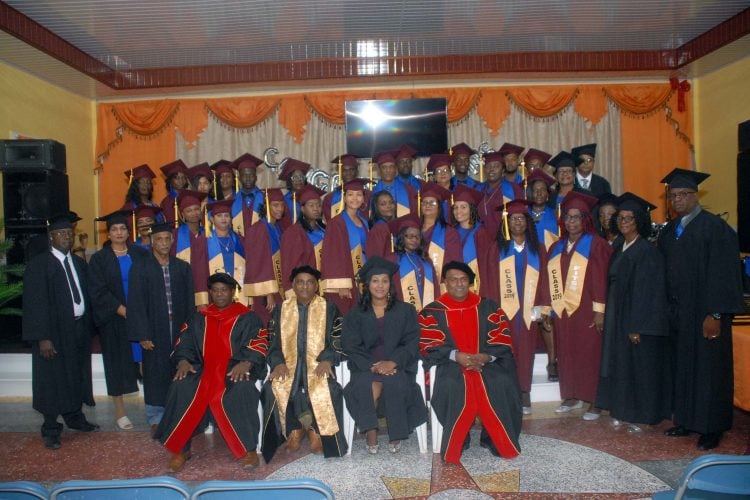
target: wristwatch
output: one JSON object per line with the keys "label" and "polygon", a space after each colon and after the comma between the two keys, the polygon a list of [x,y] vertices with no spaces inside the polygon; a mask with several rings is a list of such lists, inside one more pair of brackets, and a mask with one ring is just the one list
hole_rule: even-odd
{"label": "wristwatch", "polygon": [[718,320],[720,320],[722,316],[721,313],[711,313],[710,315],[713,319]]}

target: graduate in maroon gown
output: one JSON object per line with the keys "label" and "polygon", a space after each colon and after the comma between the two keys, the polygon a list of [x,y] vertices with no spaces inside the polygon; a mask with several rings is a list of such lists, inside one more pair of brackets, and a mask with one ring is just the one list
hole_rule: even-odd
{"label": "graduate in maroon gown", "polygon": [[532,218],[528,211],[529,202],[525,200],[512,200],[505,207],[507,214],[503,214],[504,225],[491,246],[487,266],[490,285],[484,288],[485,296],[501,304],[508,318],[521,393],[524,414],[531,414],[531,403],[530,394],[537,336],[541,322],[549,324],[550,302],[547,275],[547,254],[543,243],[539,242]]}
{"label": "graduate in maroon gown", "polygon": [[[341,174],[340,182],[339,186],[329,193],[323,199],[323,218],[327,222],[340,213],[343,209],[343,201],[342,203],[343,191],[342,186],[349,182],[359,177],[359,162],[357,156],[350,154],[343,154],[333,159],[331,163],[336,165],[336,172]],[[365,202],[360,212],[365,218],[369,217],[370,202],[371,194],[369,190],[364,191]]]}
{"label": "graduate in maroon gown", "polygon": [[213,196],[215,200],[225,200],[234,199],[235,193],[238,188],[234,170],[231,162],[227,160],[221,159],[211,165],[210,167],[214,174],[214,180],[213,185],[214,191]]}
{"label": "graduate in maroon gown", "polygon": [[495,301],[470,292],[470,286],[475,277],[473,272],[466,264],[453,261],[443,267],[443,278],[448,291],[423,309],[418,317],[421,328],[420,348],[427,367],[437,365],[437,373],[431,399],[432,407],[443,427],[441,454],[446,462],[459,463],[464,444],[475,419],[479,417],[483,426],[480,445],[489,449],[493,455],[511,459],[520,453],[519,438],[522,420],[521,403],[507,316]]}
{"label": "graduate in maroon gown", "polygon": [[286,205],[282,191],[278,187],[264,190],[266,200],[261,211],[263,218],[255,224],[251,226],[244,238],[245,243],[252,249],[252,258],[248,259],[243,288],[244,295],[251,298],[254,312],[267,324],[274,306],[282,301],[283,281],[281,270],[281,242],[282,230],[280,224],[286,210]]}
{"label": "graduate in maroon gown", "polygon": [[396,204],[396,216],[399,217],[411,213],[417,216],[417,191],[411,184],[403,181],[401,176],[397,176],[396,157],[399,151],[384,151],[376,154],[374,159],[377,164],[379,177],[380,179],[373,189],[373,195],[381,191],[388,191],[393,198]]}
{"label": "graduate in maroon gown", "polygon": [[[138,206],[143,205],[147,205],[156,207],[160,206],[153,201],[153,180],[157,177],[147,164],[143,164],[124,172],[128,182],[128,189],[125,198],[125,203],[120,210],[132,210]],[[163,217],[160,213],[156,222],[165,222]]]}
{"label": "graduate in maroon gown", "polygon": [[399,267],[394,277],[398,299],[412,305],[418,312],[427,304],[432,302],[440,295],[439,280],[431,261],[426,257],[426,247],[421,232],[421,222],[416,216],[408,215],[389,222],[389,226],[394,236],[395,250],[394,261]]}
{"label": "graduate in maroon gown", "polygon": [[595,233],[591,213],[598,200],[591,196],[572,191],[566,195],[561,207],[564,225],[562,238],[552,246],[549,254],[548,273],[552,308],[554,312],[554,323],[561,397],[565,400],[555,411],[560,414],[583,407],[583,400],[590,403],[588,410],[584,416],[584,420],[597,420],[601,411],[594,407],[599,377],[607,283],[607,271],[612,249],[609,244]]}
{"label": "graduate in maroon gown", "polygon": [[462,251],[461,261],[467,264],[477,276],[473,281],[472,291],[484,296],[482,283],[487,280],[485,262],[491,242],[495,235],[487,230],[479,219],[477,211],[477,205],[482,199],[482,192],[460,185],[455,188],[453,195],[452,216],[453,223],[460,239]]}
{"label": "graduate in maroon gown", "polygon": [[306,176],[311,167],[309,164],[293,158],[289,158],[284,165],[279,175],[278,180],[285,182],[287,191],[284,195],[284,199],[286,204],[286,210],[280,224],[281,228],[285,230],[297,221],[300,216],[300,207],[297,197],[302,189],[308,184]]}
{"label": "graduate in maroon gown", "polygon": [[[462,260],[462,250],[461,241],[457,231],[447,223],[446,216],[450,216],[450,204],[451,192],[433,183],[425,183],[420,193],[421,197],[420,208],[422,224],[421,228],[427,254],[434,267],[439,281],[442,271],[442,267],[446,262]],[[445,291],[441,284],[441,292]]]}
{"label": "graduate in maroon gown", "polygon": [[256,449],[260,423],[258,417],[259,394],[254,381],[264,378],[267,372],[265,360],[268,348],[268,334],[258,317],[245,306],[232,300],[239,285],[230,275],[222,272],[210,276],[208,283],[212,304],[205,310],[195,313],[183,328],[171,358],[176,366],[176,373],[167,395],[164,415],[154,435],[173,454],[169,462],[171,472],[180,472],[191,455],[190,446],[192,436],[210,411],[228,447],[244,468],[253,468],[260,464]]}
{"label": "graduate in maroon gown", "polygon": [[369,224],[370,230],[368,234],[365,249],[365,253],[368,257],[379,256],[385,258],[390,258],[393,256],[394,246],[391,232],[388,223],[395,219],[396,209],[396,205],[394,199],[388,191],[380,191],[373,196]]}
{"label": "graduate in maroon gown", "polygon": [[326,227],[322,220],[322,208],[321,197],[325,192],[311,185],[307,185],[300,192],[298,197],[301,213],[298,221],[283,232],[280,244],[284,299],[293,297],[292,282],[290,278],[293,270],[301,266],[309,266],[314,269],[319,270],[321,266],[323,247],[323,241]]}
{"label": "graduate in maroon gown", "polygon": [[490,235],[494,238],[501,224],[500,213],[497,208],[516,198],[524,198],[523,189],[514,182],[508,181],[504,175],[504,154],[500,152],[495,152],[484,155],[484,170],[487,179],[476,188],[483,193],[483,197],[477,206],[479,216]]}
{"label": "graduate in maroon gown", "polygon": [[205,230],[202,224],[204,220],[202,209],[202,205],[207,196],[206,193],[196,191],[184,190],[178,195],[178,206],[180,213],[181,224],[175,231],[172,254],[190,265],[193,278],[195,296],[194,301],[197,308],[202,309],[208,305],[208,291],[207,287],[208,271],[208,261],[205,234]]}
{"label": "graduate in maroon gown", "polygon": [[259,220],[261,216],[260,207],[264,201],[264,193],[256,187],[257,174],[257,170],[264,162],[249,153],[245,153],[235,160],[232,165],[236,170],[240,188],[237,192],[232,207],[232,226],[235,233],[242,236],[249,230],[250,226]]}
{"label": "graduate in maroon gown", "polygon": [[175,201],[179,193],[184,189],[189,188],[187,173],[188,168],[180,158],[159,168],[166,177],[167,194],[161,201],[160,206],[166,222],[174,222],[178,216],[178,212]]}
{"label": "graduate in maroon gown", "polygon": [[368,233],[368,223],[359,211],[364,201],[364,180],[356,179],[345,185],[344,211],[338,216],[331,220],[327,227],[323,244],[322,273],[325,289],[325,296],[334,302],[342,314],[346,314],[349,310],[358,301],[358,293],[355,281],[355,275],[366,262],[365,245]]}

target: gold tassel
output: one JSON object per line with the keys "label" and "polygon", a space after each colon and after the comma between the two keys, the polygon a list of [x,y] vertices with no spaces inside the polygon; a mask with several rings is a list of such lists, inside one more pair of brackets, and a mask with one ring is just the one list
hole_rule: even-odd
{"label": "gold tassel", "polygon": [[268,194],[268,190],[266,187],[265,192],[265,197],[266,213],[266,217],[268,222],[271,223],[270,208],[269,198]]}
{"label": "gold tassel", "polygon": [[206,204],[204,218],[205,234],[206,238],[210,237],[211,233],[209,223],[210,223],[209,218],[208,212],[209,212],[208,206]]}
{"label": "gold tassel", "polygon": [[296,223],[297,217],[297,213],[296,204],[297,206],[296,199],[296,192],[293,192],[293,201],[292,205],[293,211],[293,223]]}
{"label": "gold tassel", "polygon": [[391,252],[394,253],[395,253],[395,249],[394,238],[392,234],[391,234],[390,238],[391,248]]}
{"label": "gold tassel", "polygon": [[479,159],[479,182],[482,183],[483,181],[483,173],[484,161],[483,156],[484,155],[480,154]]}
{"label": "gold tassel", "polygon": [[418,217],[421,217],[421,189],[417,191],[417,213]]}
{"label": "gold tassel", "polygon": [[137,243],[138,230],[137,232],[136,221],[135,210],[133,210],[132,213],[132,218],[133,238],[133,243]]}
{"label": "gold tassel", "polygon": [[449,156],[452,156],[453,155],[452,148],[451,146],[449,149]]}
{"label": "gold tassel", "polygon": [[213,171],[213,188],[214,200],[218,200],[217,191],[217,180],[215,171]]}
{"label": "gold tassel", "polygon": [[174,217],[175,221],[174,222],[174,227],[178,229],[179,223],[179,217],[178,204],[177,197],[175,197],[174,204]]}
{"label": "gold tassel", "polygon": [[525,165],[525,161],[521,161],[520,167],[521,169],[521,173],[523,181],[524,187],[524,196],[526,199],[526,193],[528,186],[526,171]]}
{"label": "gold tassel", "polygon": [[239,180],[238,175],[236,175],[233,173],[234,178],[235,190],[236,193],[239,193]]}
{"label": "gold tassel", "polygon": [[338,168],[339,172],[339,179],[341,190],[341,198],[339,204],[339,213],[342,213],[344,210],[344,183],[342,175],[343,169],[341,158],[339,156]]}
{"label": "gold tassel", "polygon": [[128,190],[131,186],[134,178],[133,169],[131,168],[129,176],[128,186]]}
{"label": "gold tassel", "polygon": [[503,219],[503,226],[504,234],[506,241],[510,241],[509,227],[508,222],[508,214],[506,206],[507,206],[504,202],[503,207],[502,217]]}

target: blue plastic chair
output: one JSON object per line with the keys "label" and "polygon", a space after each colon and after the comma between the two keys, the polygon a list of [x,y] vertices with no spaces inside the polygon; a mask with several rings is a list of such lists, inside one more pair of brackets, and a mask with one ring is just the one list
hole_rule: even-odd
{"label": "blue plastic chair", "polygon": [[669,499],[707,499],[750,498],[750,456],[711,454],[694,459],[688,466],[681,476],[677,490],[659,492],[654,495],[654,499],[664,500]]}
{"label": "blue plastic chair", "polygon": [[265,481],[209,481],[195,488],[190,498],[192,500],[252,499],[273,500],[289,499],[300,500],[316,500],[323,499],[332,500],[334,496],[330,488],[322,482],[307,478],[291,480]]}
{"label": "blue plastic chair", "polygon": [[12,482],[0,483],[0,499],[7,500],[47,500],[49,497],[49,491],[38,483],[27,481],[16,481]]}
{"label": "blue plastic chair", "polygon": [[123,480],[113,480],[97,481],[77,480],[67,481],[56,486],[52,490],[49,498],[55,500],[98,500],[102,499],[111,500],[149,500],[153,499],[162,500],[187,500],[190,496],[190,490],[184,483],[172,477],[159,477]]}

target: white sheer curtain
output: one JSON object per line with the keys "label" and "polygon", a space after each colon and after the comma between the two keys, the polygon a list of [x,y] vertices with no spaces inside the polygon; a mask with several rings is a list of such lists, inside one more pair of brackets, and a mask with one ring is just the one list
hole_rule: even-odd
{"label": "white sheer curtain", "polygon": [[[551,119],[537,119],[530,116],[514,105],[498,136],[492,137],[476,111],[472,111],[461,121],[448,127],[449,146],[463,141],[474,147],[486,140],[492,149],[498,149],[505,142],[543,150],[553,155],[564,149],[569,151],[573,147],[593,142],[597,143],[596,172],[609,180],[615,193],[622,192],[622,171],[619,111],[610,103],[608,112],[595,127],[573,111],[572,105]],[[261,158],[265,150],[270,147],[278,149],[277,162],[288,156],[310,163],[315,168],[330,172],[337,168],[329,161],[347,149],[344,127],[327,124],[314,113],[306,128],[303,143],[297,143],[278,122],[276,112],[264,122],[250,129],[238,129],[227,126],[209,115],[208,126],[200,135],[193,148],[189,149],[186,142],[178,131],[176,143],[176,154],[190,166],[204,161],[212,163],[221,158],[231,160],[248,151]],[[267,168],[260,168],[258,183],[261,187],[282,185],[276,179],[277,173],[273,173]],[[423,174],[427,161],[426,157],[415,161],[414,174]],[[359,176],[368,177],[368,165],[363,160]]]}

